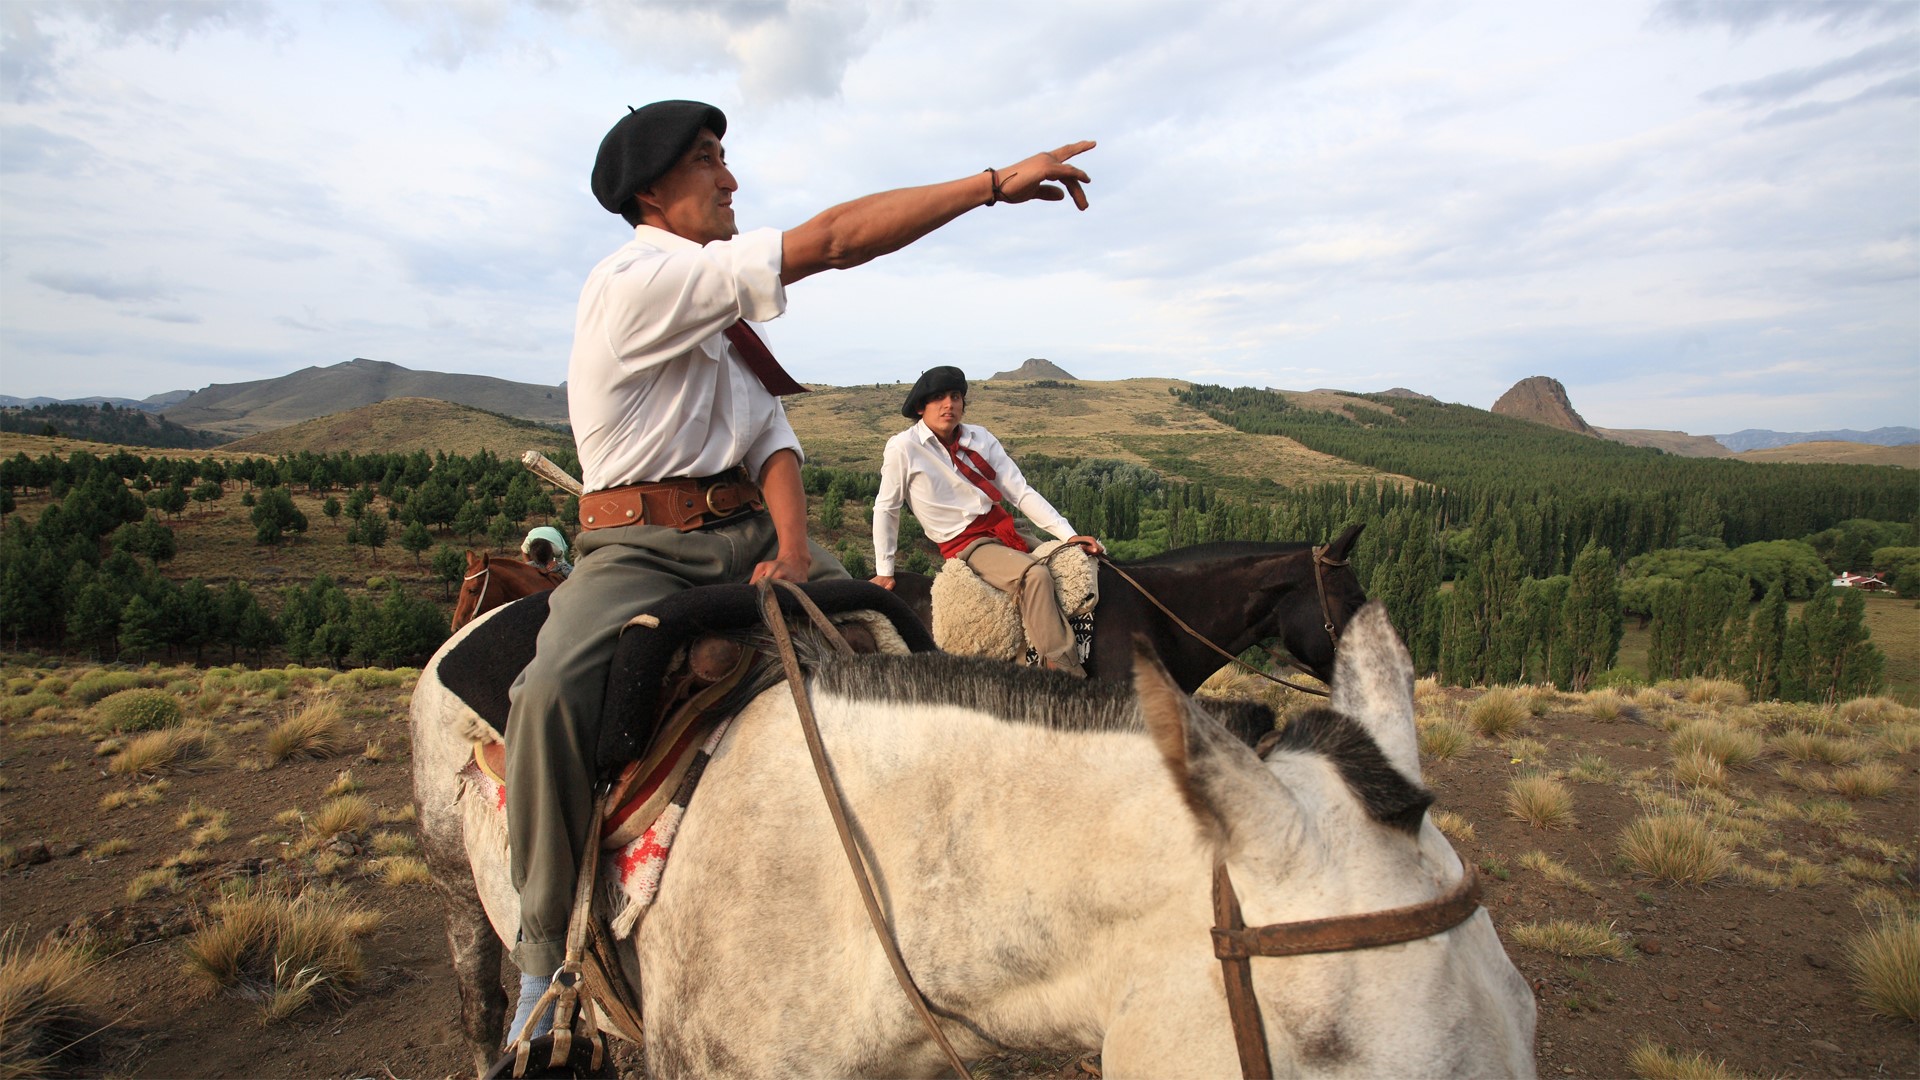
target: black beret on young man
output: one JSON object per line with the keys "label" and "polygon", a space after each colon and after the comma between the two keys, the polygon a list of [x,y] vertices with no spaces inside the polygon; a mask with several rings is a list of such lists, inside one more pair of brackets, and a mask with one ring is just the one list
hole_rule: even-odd
{"label": "black beret on young man", "polygon": [[918,419],[928,400],[937,395],[955,390],[964,397],[968,391],[968,383],[961,369],[951,366],[938,366],[923,372],[911,390],[902,408],[902,415],[910,419]]}

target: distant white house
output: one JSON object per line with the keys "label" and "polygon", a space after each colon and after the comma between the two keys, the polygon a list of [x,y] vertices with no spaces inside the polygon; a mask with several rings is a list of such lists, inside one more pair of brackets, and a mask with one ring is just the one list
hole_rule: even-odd
{"label": "distant white house", "polygon": [[1887,583],[1879,574],[1873,572],[1863,573],[1844,572],[1830,582],[1832,586],[1858,588],[1874,591],[1885,589],[1889,587]]}

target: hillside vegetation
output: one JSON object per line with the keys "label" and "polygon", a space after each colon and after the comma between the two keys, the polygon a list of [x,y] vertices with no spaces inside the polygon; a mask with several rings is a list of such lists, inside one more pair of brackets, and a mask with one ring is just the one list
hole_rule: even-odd
{"label": "hillside vegetation", "polygon": [[512,459],[528,448],[549,452],[573,445],[568,431],[446,401],[416,397],[396,398],[245,437],[225,446],[231,452],[269,457],[306,451],[319,454],[440,452],[471,456],[487,450]]}
{"label": "hillside vegetation", "polygon": [[1920,469],[1920,443],[1891,446],[1882,446],[1855,442],[1835,441],[1812,441],[1784,446],[1751,450],[1739,453],[1737,460],[1766,463],[1807,463],[1893,466],[1908,469]]}

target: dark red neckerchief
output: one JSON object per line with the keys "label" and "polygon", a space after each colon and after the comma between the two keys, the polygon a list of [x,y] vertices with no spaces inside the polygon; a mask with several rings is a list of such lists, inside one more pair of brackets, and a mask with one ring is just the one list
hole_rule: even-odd
{"label": "dark red neckerchief", "polygon": [[1014,520],[1001,506],[1002,493],[993,482],[998,476],[989,463],[977,452],[960,444],[957,428],[953,444],[941,443],[959,474],[980,489],[991,501],[991,509],[978,517],[956,537],[937,544],[944,558],[955,558],[971,542],[985,538],[992,538],[1017,551],[1027,552],[1031,549],[1017,531]]}
{"label": "dark red neckerchief", "polygon": [[723,333],[739,352],[745,364],[769,393],[777,397],[808,392],[808,388],[794,380],[779,363],[761,339],[745,321],[741,320],[726,328]]}

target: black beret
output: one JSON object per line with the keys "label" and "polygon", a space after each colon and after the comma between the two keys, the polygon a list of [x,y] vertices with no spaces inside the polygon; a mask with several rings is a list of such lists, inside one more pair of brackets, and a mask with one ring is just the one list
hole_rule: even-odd
{"label": "black beret", "polygon": [[635,193],[648,187],[674,165],[704,127],[719,137],[725,134],[726,118],[719,108],[703,103],[684,100],[667,100],[632,109],[613,126],[602,141],[592,173],[591,186],[596,199],[610,212],[621,213]]}
{"label": "black beret", "polygon": [[902,408],[902,416],[918,419],[929,398],[951,391],[956,391],[964,397],[968,391],[968,384],[963,372],[959,368],[950,366],[938,366],[923,372],[914,385]]}

